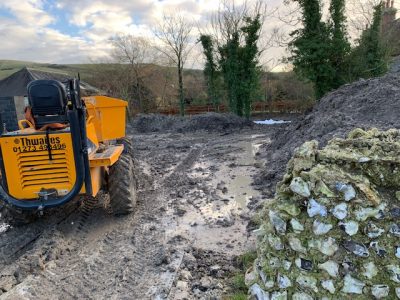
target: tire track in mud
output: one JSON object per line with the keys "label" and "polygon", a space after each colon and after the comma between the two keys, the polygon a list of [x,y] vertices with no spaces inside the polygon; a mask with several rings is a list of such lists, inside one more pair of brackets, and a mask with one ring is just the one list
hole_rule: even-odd
{"label": "tire track in mud", "polygon": [[[14,290],[18,293],[22,289],[25,295],[28,291],[37,298],[46,299],[73,299],[77,298],[100,299],[116,298],[136,299],[151,298],[165,299],[169,293],[175,279],[183,254],[175,252],[172,256],[172,261],[168,261],[167,248],[165,238],[165,229],[161,221],[167,205],[166,197],[169,197],[165,190],[178,182],[180,177],[184,176],[185,171],[192,166],[201,154],[203,147],[196,146],[187,154],[186,158],[177,165],[171,173],[155,182],[150,191],[140,192],[142,199],[135,214],[117,222],[113,224],[94,241],[88,245],[85,233],[77,230],[72,238],[73,245],[68,254],[55,261],[55,266],[45,270],[34,277],[29,278]],[[6,294],[4,299],[14,299],[15,294],[11,293],[8,298]],[[85,225],[90,227],[96,226],[96,221],[93,226],[91,224]],[[85,230],[90,234],[91,228]]]}
{"label": "tire track in mud", "polygon": [[53,228],[67,219],[79,209],[78,205],[75,201],[68,204],[61,210],[59,209],[54,213],[45,218],[42,218],[31,224],[10,229],[0,235],[0,266],[8,265],[20,256],[23,255],[26,249],[37,240],[47,231],[51,228]]}

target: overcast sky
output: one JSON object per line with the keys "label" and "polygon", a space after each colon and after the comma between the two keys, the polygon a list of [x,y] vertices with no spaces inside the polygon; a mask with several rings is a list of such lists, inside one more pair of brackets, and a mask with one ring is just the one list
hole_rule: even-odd
{"label": "overcast sky", "polygon": [[[198,24],[206,24],[211,13],[218,9],[218,0],[78,0],[0,0],[0,59],[9,59],[53,63],[86,63],[92,60],[102,59],[110,53],[110,44],[108,40],[116,34],[131,34],[153,38],[152,30],[160,20],[163,13],[182,12],[184,16]],[[278,57],[282,51],[278,49],[272,49],[268,57]],[[279,4],[282,0],[267,0],[271,7]],[[201,68],[201,63],[188,62],[193,66]],[[273,22],[268,22],[267,31],[274,26]],[[237,4],[241,0],[236,0]]]}
{"label": "overcast sky", "polygon": [[[10,59],[52,63],[85,63],[106,57],[110,52],[109,38],[117,34],[131,34],[153,38],[152,30],[160,20],[162,15],[179,12],[189,19],[197,24],[207,24],[209,16],[218,9],[218,0],[0,0],[0,59]],[[272,58],[276,59],[284,55],[284,48],[274,48],[268,50],[263,59],[267,61]],[[265,34],[269,33],[275,26],[282,26],[276,18],[269,18],[266,23]],[[271,9],[275,7],[283,7],[282,0],[265,0]],[[201,67],[201,62],[193,62],[198,58],[194,56],[187,67]],[[236,0],[237,4],[243,0]]]}

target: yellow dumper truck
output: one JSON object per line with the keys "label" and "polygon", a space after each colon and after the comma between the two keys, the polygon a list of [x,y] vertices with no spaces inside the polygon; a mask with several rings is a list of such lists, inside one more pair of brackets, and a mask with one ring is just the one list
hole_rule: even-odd
{"label": "yellow dumper truck", "polygon": [[53,80],[34,80],[27,86],[29,105],[26,110],[26,120],[19,121],[19,130],[10,132],[0,128],[2,133],[0,137],[0,166],[1,174],[0,203],[2,217],[11,223],[18,224],[29,222],[36,214],[41,213],[46,209],[63,205],[79,195],[95,197],[102,189],[110,194],[110,205],[115,215],[127,214],[133,211],[136,203],[137,187],[130,142],[125,137],[125,123],[127,102],[121,100],[103,96],[81,97],[80,92],[79,80],[72,79],[65,83]]}

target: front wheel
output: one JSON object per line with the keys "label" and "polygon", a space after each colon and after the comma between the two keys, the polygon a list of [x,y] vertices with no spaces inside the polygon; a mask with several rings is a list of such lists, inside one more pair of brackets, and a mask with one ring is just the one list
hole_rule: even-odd
{"label": "front wheel", "polygon": [[133,212],[135,208],[137,200],[137,184],[135,176],[134,168],[134,164],[133,160],[129,154],[123,153],[118,160],[114,165],[110,167],[109,171],[108,182],[108,189],[110,197],[110,206],[114,215],[124,215],[129,214]]}

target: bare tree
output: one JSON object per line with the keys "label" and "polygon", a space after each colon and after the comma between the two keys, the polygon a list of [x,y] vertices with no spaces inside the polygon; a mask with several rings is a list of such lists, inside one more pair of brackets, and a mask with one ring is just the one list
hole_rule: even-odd
{"label": "bare tree", "polygon": [[130,35],[118,35],[112,39],[113,49],[112,57],[119,63],[126,67],[126,75],[128,78],[129,82],[134,82],[135,95],[137,96],[140,111],[144,111],[144,106],[143,91],[144,85],[143,80],[146,75],[145,69],[145,65],[154,61],[153,48],[151,44],[147,39]]}
{"label": "bare tree", "polygon": [[358,37],[365,29],[371,25],[373,17],[373,13],[374,7],[382,2],[382,0],[351,0],[346,3],[349,20],[349,30],[353,37]]}
{"label": "bare tree", "polygon": [[191,41],[191,33],[194,27],[193,23],[188,21],[180,14],[175,14],[173,15],[164,15],[162,22],[154,32],[154,33],[163,46],[157,48],[173,62],[177,68],[179,87],[179,95],[180,113],[183,117],[185,107],[183,73],[183,68],[194,45]]}

